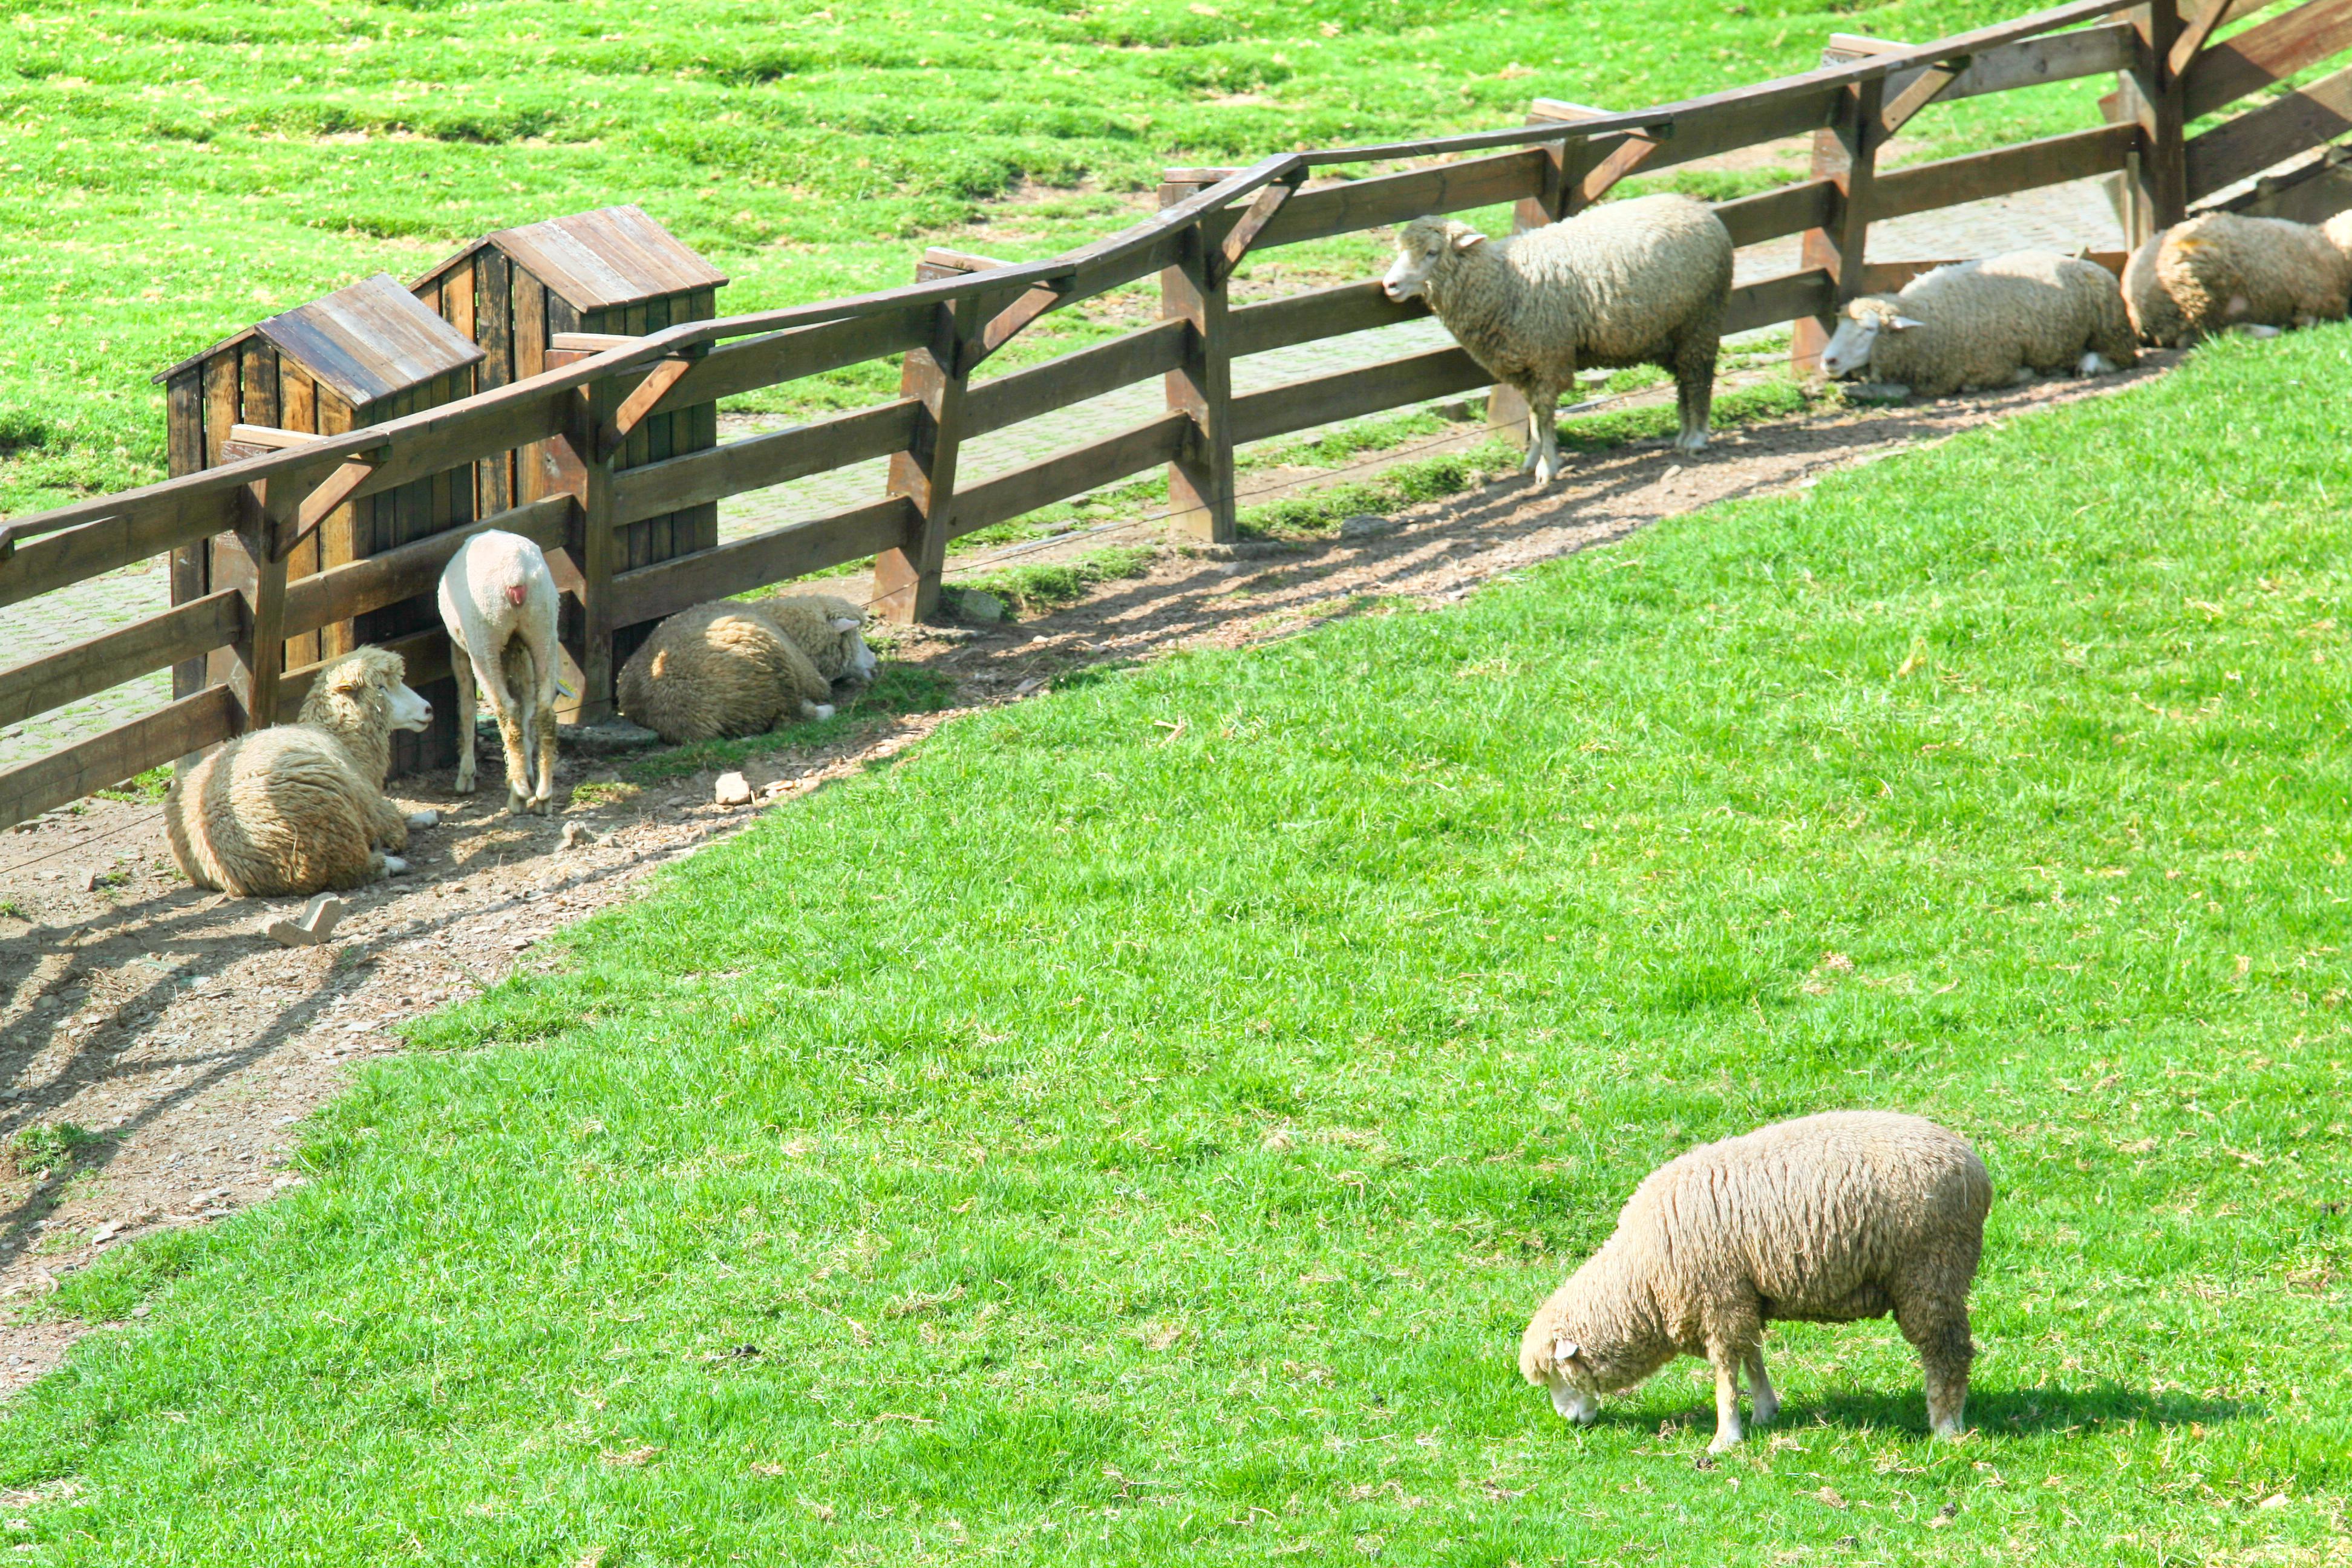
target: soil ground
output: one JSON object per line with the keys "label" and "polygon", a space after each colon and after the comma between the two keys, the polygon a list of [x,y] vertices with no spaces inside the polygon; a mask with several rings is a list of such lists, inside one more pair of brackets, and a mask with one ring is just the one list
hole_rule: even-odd
{"label": "soil ground", "polygon": [[[709,772],[648,786],[623,800],[576,786],[617,776],[612,758],[566,756],[555,816],[507,816],[495,745],[486,748],[481,794],[455,796],[446,773],[395,780],[389,792],[407,808],[437,807],[444,822],[415,836],[409,875],[360,891],[326,945],[288,949],[258,933],[267,920],[297,912],[302,900],[236,900],[188,888],[170,864],[154,805],[93,799],[0,836],[0,1296],[19,1321],[0,1324],[0,1394],[55,1365],[85,1326],[44,1315],[37,1305],[58,1276],[150,1229],[207,1223],[303,1179],[287,1167],[300,1119],[343,1087],[353,1064],[401,1049],[393,1027],[530,965],[539,937],[630,894],[643,874],[921,737],[960,713],[1045,690],[1058,673],[1192,647],[1232,646],[1292,634],[1336,615],[1436,607],[1512,569],[1615,540],[1651,522],[1722,500],[1802,489],[1822,473],[2056,403],[2122,392],[2162,372],[2173,356],[2147,355],[2139,371],[2092,383],[2055,381],[1925,406],[1853,411],[1727,431],[1696,458],[1650,440],[1581,458],[1548,490],[1513,476],[1321,539],[1211,547],[1162,540],[1146,574],[1100,584],[1084,602],[1012,625],[899,630],[884,655],[952,677],[957,705],[942,711],[877,721],[845,742],[820,749],[785,745],[744,766],[761,804],[742,810],[716,806]],[[1098,530],[1024,558],[1100,548]]]}

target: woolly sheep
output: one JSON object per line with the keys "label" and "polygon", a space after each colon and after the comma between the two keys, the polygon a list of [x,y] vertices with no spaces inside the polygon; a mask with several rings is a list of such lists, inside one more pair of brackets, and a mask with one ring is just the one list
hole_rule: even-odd
{"label": "woolly sheep", "polygon": [[622,669],[617,693],[624,715],[675,742],[762,732],[787,717],[829,719],[833,680],[869,681],[876,668],[876,657],[862,638],[863,612],[857,605],[830,595],[803,594],[749,603],[720,601],[695,606],[664,620]]}
{"label": "woolly sheep", "polygon": [[388,650],[365,647],[320,670],[295,724],[260,730],[213,750],[174,779],[163,804],[166,832],[174,860],[194,885],[242,897],[299,895],[352,889],[407,868],[394,852],[406,849],[409,826],[429,825],[430,813],[406,819],[382,794],[394,731],[421,731],[431,722],[430,704],[404,684],[403,659]]}
{"label": "woolly sheep", "polygon": [[1398,256],[1383,281],[1391,300],[1424,299],[1450,333],[1485,371],[1520,392],[1529,406],[1529,449],[1523,468],[1548,484],[1560,470],[1556,424],[1557,401],[1581,366],[1659,365],[1676,378],[1680,416],[1677,449],[1694,453],[1705,447],[1721,327],[1733,270],[1733,246],[1727,231],[1707,205],[1683,195],[1664,195],[1607,204],[1559,222],[1495,242],[1462,223],[1424,216],[1407,224],[1397,237]]}
{"label": "woolly sheep", "polygon": [[2137,342],[2115,277],[2095,263],[2044,251],[2018,251],[1983,260],[1938,267],[1914,279],[1896,295],[1868,295],[1850,301],[1820,362],[1830,376],[1853,376],[1867,370],[1891,392],[1940,397],[1959,391],[2004,387],[2030,381],[2035,372],[2067,371],[2095,376],[2135,365]]}
{"label": "woolly sheep", "polygon": [[1895,1113],[1843,1110],[1794,1120],[1689,1151],[1644,1179],[1621,1213],[1614,1234],[1537,1310],[1521,1341],[1520,1371],[1529,1383],[1549,1387],[1558,1413],[1582,1425],[1596,1419],[1598,1394],[1633,1387],[1679,1354],[1706,1355],[1716,1371],[1717,1428],[1709,1451],[1721,1452],[1741,1441],[1738,1375],[1749,1375],[1756,1424],[1769,1425],[1780,1407],[1762,1364],[1761,1331],[1770,1320],[1846,1321],[1892,1313],[1924,1363],[1929,1424],[1938,1436],[1960,1435],[1971,1348],[1967,1305],[1992,1191],[1985,1169],[1964,1139],[1929,1121]]}
{"label": "woolly sheep", "polygon": [[[504,752],[510,814],[550,812],[555,771],[558,590],[542,552],[531,540],[509,532],[489,530],[466,540],[445,569],[438,585],[438,605],[451,641],[451,663],[457,691],[457,720],[461,754],[453,787],[461,795],[476,789],[475,683],[478,677],[498,721]],[[530,752],[537,741],[537,776],[533,781]]]}
{"label": "woolly sheep", "polygon": [[2123,277],[2123,293],[2134,324],[2143,340],[2162,347],[2183,346],[2231,329],[2266,337],[2282,329],[2345,318],[2352,293],[2352,213],[2339,214],[2319,226],[2214,212],[2164,230],[2132,253]]}

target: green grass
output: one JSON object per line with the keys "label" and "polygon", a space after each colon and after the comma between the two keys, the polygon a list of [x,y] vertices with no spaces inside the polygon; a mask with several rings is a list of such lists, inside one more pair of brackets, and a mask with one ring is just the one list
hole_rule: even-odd
{"label": "green grass", "polygon": [[[2343,1557],[2352,1445],[2347,806],[2347,469],[2337,426],[2352,328],[2205,349],[2167,380],[1826,479],[1806,495],[1696,512],[1428,614],[1365,615],[1255,649],[1175,658],[949,726],[917,752],[777,812],[571,933],[553,963],[415,1027],[418,1055],[376,1065],[309,1132],[310,1185],[218,1226],[148,1240],[65,1282],[56,1309],[118,1321],[0,1413],[0,1484],[28,1489],[26,1562],[60,1563],[2328,1563]],[[1980,1357],[1967,1444],[1927,1440],[1916,1365],[1886,1323],[1775,1331],[1785,1426],[1704,1471],[1705,1373],[1686,1361],[1571,1431],[1515,1374],[1517,1330],[1643,1173],[1692,1142],[1843,1104],[1910,1108],[1966,1131],[1999,1187],[1974,1307]]]}
{"label": "green grass", "polygon": [[[831,719],[785,722],[762,734],[693,742],[653,752],[628,763],[622,771],[626,781],[641,784],[686,776],[703,770],[732,766],[758,754],[793,746],[820,746],[842,741],[877,718],[932,711],[950,706],[953,700],[953,678],[919,667],[887,660],[879,665],[872,683],[851,701],[840,704]],[[581,795],[593,785],[582,785],[572,797],[588,805],[621,797],[598,787],[593,795]]]}
{"label": "green grass", "polygon": [[59,1167],[73,1163],[82,1152],[103,1142],[104,1138],[71,1121],[50,1123],[35,1123],[25,1127],[9,1137],[5,1147],[17,1174],[48,1174]]}
{"label": "green grass", "polygon": [[93,791],[97,797],[120,802],[137,804],[153,804],[161,802],[168,792],[173,774],[173,769],[167,764],[145,771],[116,787]]}
{"label": "green grass", "polygon": [[992,595],[1017,618],[1076,604],[1101,583],[1140,576],[1149,571],[1156,552],[1150,546],[1114,545],[1089,552],[1066,561],[1023,563],[962,574],[945,588],[951,613],[962,595],[977,592]]}
{"label": "green grass", "polygon": [[[1034,0],[857,0],[752,7],[715,0],[421,0],[268,5],[251,0],[14,0],[0,12],[0,511],[23,512],[161,477],[164,423],[151,374],[242,326],[381,269],[407,279],[478,233],[614,202],[637,202],[732,276],[721,304],[740,312],[907,282],[926,239],[1027,259],[1097,237],[1140,216],[1164,166],[1251,161],[1272,151],[1518,123],[1538,93],[1626,108],[1811,67],[1833,29],[1925,37],[2012,15],[2017,0],[1608,5],[1551,0],[1498,8],[1465,0],[1118,0],[1083,7]],[[2079,82],[1929,110],[1898,145],[1918,153],[2096,123],[2097,82]],[[1056,314],[991,363],[995,374],[1127,329],[1155,313],[1149,283]],[[1383,263],[1377,239],[1356,237],[1267,254],[1253,268],[1282,268],[1285,289],[1370,274]],[[878,363],[741,400],[740,406],[803,412],[875,401],[896,384],[896,370]],[[1683,177],[1719,195],[1781,174]]]}

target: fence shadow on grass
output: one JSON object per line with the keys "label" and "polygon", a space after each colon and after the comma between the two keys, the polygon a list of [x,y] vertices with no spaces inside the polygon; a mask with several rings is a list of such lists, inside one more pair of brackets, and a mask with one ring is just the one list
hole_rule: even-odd
{"label": "fence shadow on grass", "polygon": [[[2163,1427],[2220,1423],[2263,1415],[2268,1410],[2261,1402],[2202,1396],[2176,1389],[2158,1393],[2104,1379],[2074,1386],[2040,1386],[2019,1389],[1972,1387],[1966,1412],[1969,1429],[1990,1437],[2073,1435],[2102,1427],[2142,1424]],[[1793,1405],[1790,1412],[1799,1422],[1925,1436],[1927,1430],[1923,1396],[1916,1385],[1905,1391],[1839,1395]]]}

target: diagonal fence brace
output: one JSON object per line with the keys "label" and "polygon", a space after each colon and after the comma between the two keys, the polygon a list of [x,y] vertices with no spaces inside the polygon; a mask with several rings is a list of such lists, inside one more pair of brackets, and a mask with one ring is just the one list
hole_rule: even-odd
{"label": "diagonal fence brace", "polygon": [[1303,166],[1286,174],[1262,190],[1223,243],[1221,249],[1211,261],[1211,283],[1218,284],[1230,277],[1265,230],[1305,182],[1307,171]]}

